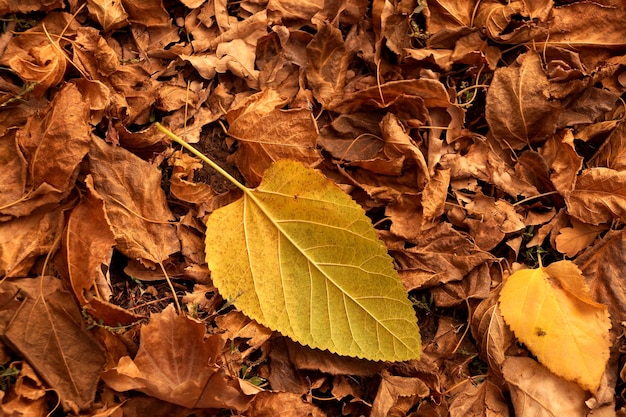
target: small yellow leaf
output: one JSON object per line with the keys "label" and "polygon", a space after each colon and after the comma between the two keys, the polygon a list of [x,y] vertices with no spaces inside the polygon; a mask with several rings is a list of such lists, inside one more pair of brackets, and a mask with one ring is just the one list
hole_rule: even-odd
{"label": "small yellow leaf", "polygon": [[546,367],[555,374],[568,380],[577,382],[582,388],[595,392],[598,388],[609,357],[609,330],[611,326],[607,306],[592,300],[582,274],[575,264],[569,261],[561,261],[538,269],[518,271],[509,277],[502,289],[499,300],[501,314],[516,336],[538,359]]}

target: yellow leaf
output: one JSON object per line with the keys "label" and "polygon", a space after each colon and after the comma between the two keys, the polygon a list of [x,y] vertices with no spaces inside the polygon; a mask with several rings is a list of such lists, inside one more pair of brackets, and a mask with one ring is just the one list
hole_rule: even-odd
{"label": "yellow leaf", "polygon": [[295,161],[280,160],[267,170],[259,187],[253,190],[247,189],[241,199],[212,213],[207,221],[206,250],[213,281],[224,297],[233,300],[235,306],[248,316],[302,344],[344,355],[376,360],[405,360],[419,358],[421,344],[414,311],[385,247],[378,239],[374,228],[361,207],[322,174]]}
{"label": "yellow leaf", "polygon": [[499,300],[501,314],[516,336],[537,358],[540,362],[554,373],[568,380],[577,382],[582,388],[595,392],[598,388],[609,357],[609,330],[611,326],[607,307],[591,299],[588,288],[580,271],[575,264],[569,261],[561,261],[538,269],[518,271],[509,277],[502,289]]}

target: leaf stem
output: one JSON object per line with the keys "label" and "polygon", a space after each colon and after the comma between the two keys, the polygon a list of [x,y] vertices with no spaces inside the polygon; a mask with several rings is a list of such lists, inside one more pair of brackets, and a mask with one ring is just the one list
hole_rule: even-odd
{"label": "leaf stem", "polygon": [[240,189],[246,193],[250,190],[242,184],[212,160],[207,157],[199,151],[182,139],[166,128],[158,122],[156,122],[155,125],[158,129],[169,137],[175,142],[179,144],[186,149],[202,160],[217,171],[232,183]]}

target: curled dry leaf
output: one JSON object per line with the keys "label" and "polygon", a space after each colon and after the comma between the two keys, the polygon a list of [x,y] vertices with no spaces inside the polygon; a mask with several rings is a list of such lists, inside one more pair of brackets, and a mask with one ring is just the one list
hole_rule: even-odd
{"label": "curled dry leaf", "polygon": [[405,377],[392,375],[386,371],[382,371],[382,380],[372,406],[371,417],[384,417],[389,415],[390,410],[406,412],[410,409],[421,399],[425,398],[430,394],[430,390],[426,384],[420,379],[415,377]]}
{"label": "curled dry leaf", "polygon": [[556,119],[558,115],[558,106],[549,98],[549,84],[538,54],[532,50],[518,57],[515,65],[497,69],[494,73],[493,79],[487,93],[486,118],[490,128],[490,132],[504,149],[508,148],[518,150],[537,142],[541,142],[554,133]]}
{"label": "curled dry leaf", "polygon": [[573,217],[585,223],[596,225],[603,223],[608,223],[617,218],[626,223],[626,171],[620,171],[601,167],[599,168],[591,168],[583,170],[576,180],[574,188],[566,199],[568,211]]}
{"label": "curled dry leaf", "polygon": [[545,367],[529,358],[521,357],[508,357],[503,364],[503,375],[510,389],[515,415],[521,417],[546,417],[561,416],[584,417],[588,415],[589,410],[585,404],[588,394],[581,388],[573,382],[569,382],[553,374]]}
{"label": "curled dry leaf", "polygon": [[157,264],[167,259],[169,255],[179,251],[180,246],[175,227],[171,222],[173,217],[166,202],[165,194],[161,188],[161,173],[155,166],[144,161],[123,148],[109,145],[95,137],[91,143],[91,150],[89,154],[89,166],[93,179],[95,191],[104,202],[106,216],[117,242],[117,249],[132,259],[140,259]]}
{"label": "curled dry leaf", "polygon": [[450,402],[449,409],[449,413],[450,417],[478,417],[485,416],[502,417],[510,415],[509,407],[499,386],[488,379],[478,385],[471,383],[464,384],[460,391],[454,394]]}
{"label": "curled dry leaf", "polygon": [[603,226],[595,226],[583,223],[575,219],[571,219],[572,226],[559,229],[558,234],[555,239],[556,247],[557,250],[571,258],[575,256],[577,253],[591,245],[601,231],[607,229]]}
{"label": "curled dry leaf", "polygon": [[316,148],[317,128],[311,111],[306,109],[284,110],[279,109],[286,103],[275,90],[265,90],[259,94],[252,96],[236,109],[231,111],[228,116],[230,123],[228,134],[238,141],[238,149],[233,157],[233,161],[237,166],[249,185],[258,185],[264,172],[272,162],[282,159],[290,159],[302,162],[305,166],[315,167],[321,160],[319,152]]}
{"label": "curled dry leaf", "polygon": [[189,408],[227,408],[242,411],[248,406],[249,398],[241,393],[237,380],[228,377],[223,369],[215,364],[220,353],[225,344],[226,340],[223,336],[215,334],[205,338],[205,325],[188,317],[176,315],[173,305],[169,305],[162,313],[152,314],[150,324],[142,326],[139,350],[134,360],[127,356],[121,358],[116,367],[103,373],[103,380],[112,388],[118,391],[137,390],[165,401]]}
{"label": "curled dry leaf", "polygon": [[76,410],[89,408],[94,400],[100,373],[103,369],[105,358],[103,349],[86,329],[80,312],[69,293],[58,290],[50,294],[40,294],[27,297],[7,328],[5,335],[9,342],[24,356],[43,379],[58,392],[65,407]]}
{"label": "curled dry leaf", "polygon": [[107,32],[115,30],[128,25],[128,15],[124,8],[122,0],[87,0],[87,7],[90,15],[98,21],[106,33]]}

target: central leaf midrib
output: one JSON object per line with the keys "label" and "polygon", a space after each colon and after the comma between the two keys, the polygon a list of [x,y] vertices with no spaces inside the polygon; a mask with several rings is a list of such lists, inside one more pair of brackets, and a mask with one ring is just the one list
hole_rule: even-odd
{"label": "central leaf midrib", "polygon": [[[314,265],[316,270],[317,270],[330,282],[346,296],[350,299],[371,317],[395,339],[401,342],[404,347],[409,351],[414,351],[404,341],[404,340],[397,336],[374,315],[349,293],[343,290],[341,286],[337,283],[322,269],[318,265],[313,259],[309,256],[296,244],[288,233],[281,227],[280,222],[273,217],[259,200],[252,189],[246,189],[243,196],[250,198],[253,203],[257,206],[274,227],[276,227],[281,235],[285,236],[288,241],[296,248],[301,255],[305,257],[309,264]],[[283,196],[282,194],[276,193],[272,194]],[[259,192],[264,192],[266,191],[256,189]],[[246,223],[245,216],[242,222]],[[284,198],[288,198],[285,194]],[[357,235],[361,237],[363,235]]]}

